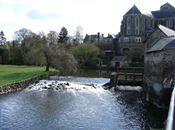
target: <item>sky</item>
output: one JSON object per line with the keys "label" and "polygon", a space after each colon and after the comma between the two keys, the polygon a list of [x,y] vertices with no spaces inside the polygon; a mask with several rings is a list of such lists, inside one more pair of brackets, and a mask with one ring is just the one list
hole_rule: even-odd
{"label": "sky", "polygon": [[151,11],[159,10],[160,6],[167,2],[175,6],[175,0],[116,0],[0,0],[0,28],[5,34],[8,41],[13,40],[14,36],[13,37],[14,32],[22,28],[26,28],[31,30],[36,33],[41,32],[47,33],[52,30],[59,32],[63,26],[67,28],[70,36],[73,36],[77,27],[80,26],[83,28],[83,35],[88,34],[95,34],[98,32],[102,33],[106,35],[109,33],[112,34],[116,34],[120,31],[120,27],[123,16],[131,7],[135,4],[143,14],[150,14]]}

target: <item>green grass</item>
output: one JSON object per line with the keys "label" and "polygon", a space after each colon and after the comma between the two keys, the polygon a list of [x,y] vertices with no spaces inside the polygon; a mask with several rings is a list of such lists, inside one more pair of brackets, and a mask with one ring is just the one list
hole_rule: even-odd
{"label": "green grass", "polygon": [[30,66],[26,66],[10,65],[0,65],[0,86],[3,86],[4,85],[13,83],[22,81],[23,80],[24,80],[40,75],[52,74],[57,71],[54,70],[52,68],[51,71],[47,72],[45,72],[45,67],[40,67]]}

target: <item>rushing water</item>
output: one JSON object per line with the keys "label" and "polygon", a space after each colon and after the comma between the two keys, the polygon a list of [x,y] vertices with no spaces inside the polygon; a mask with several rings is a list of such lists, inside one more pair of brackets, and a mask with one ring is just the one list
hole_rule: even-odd
{"label": "rushing water", "polygon": [[[4,96],[0,96],[0,130],[146,130],[147,123],[147,119],[146,112],[143,101],[139,93],[133,92],[124,92],[113,93],[109,91],[102,88],[101,85],[109,81],[109,79],[103,78],[91,78],[69,77],[60,77],[59,80],[41,80],[38,84],[34,84],[24,91],[6,95]],[[68,84],[63,87],[58,86],[61,84]]]}

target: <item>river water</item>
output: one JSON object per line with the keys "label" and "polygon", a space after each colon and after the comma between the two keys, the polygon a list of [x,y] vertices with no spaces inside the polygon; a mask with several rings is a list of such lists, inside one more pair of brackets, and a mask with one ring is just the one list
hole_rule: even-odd
{"label": "river water", "polygon": [[0,130],[148,130],[148,116],[144,101],[141,94],[137,92],[111,92],[102,88],[102,85],[110,80],[107,78],[92,78],[70,77],[60,77],[59,79],[49,80],[41,80],[38,84],[33,84],[23,91],[10,94],[2,96],[0,96]]}

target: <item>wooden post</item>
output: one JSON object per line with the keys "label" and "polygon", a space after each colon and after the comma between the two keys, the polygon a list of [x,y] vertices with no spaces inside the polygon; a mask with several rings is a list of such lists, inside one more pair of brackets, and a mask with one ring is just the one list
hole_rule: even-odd
{"label": "wooden post", "polygon": [[127,74],[125,72],[125,79],[127,82]]}

